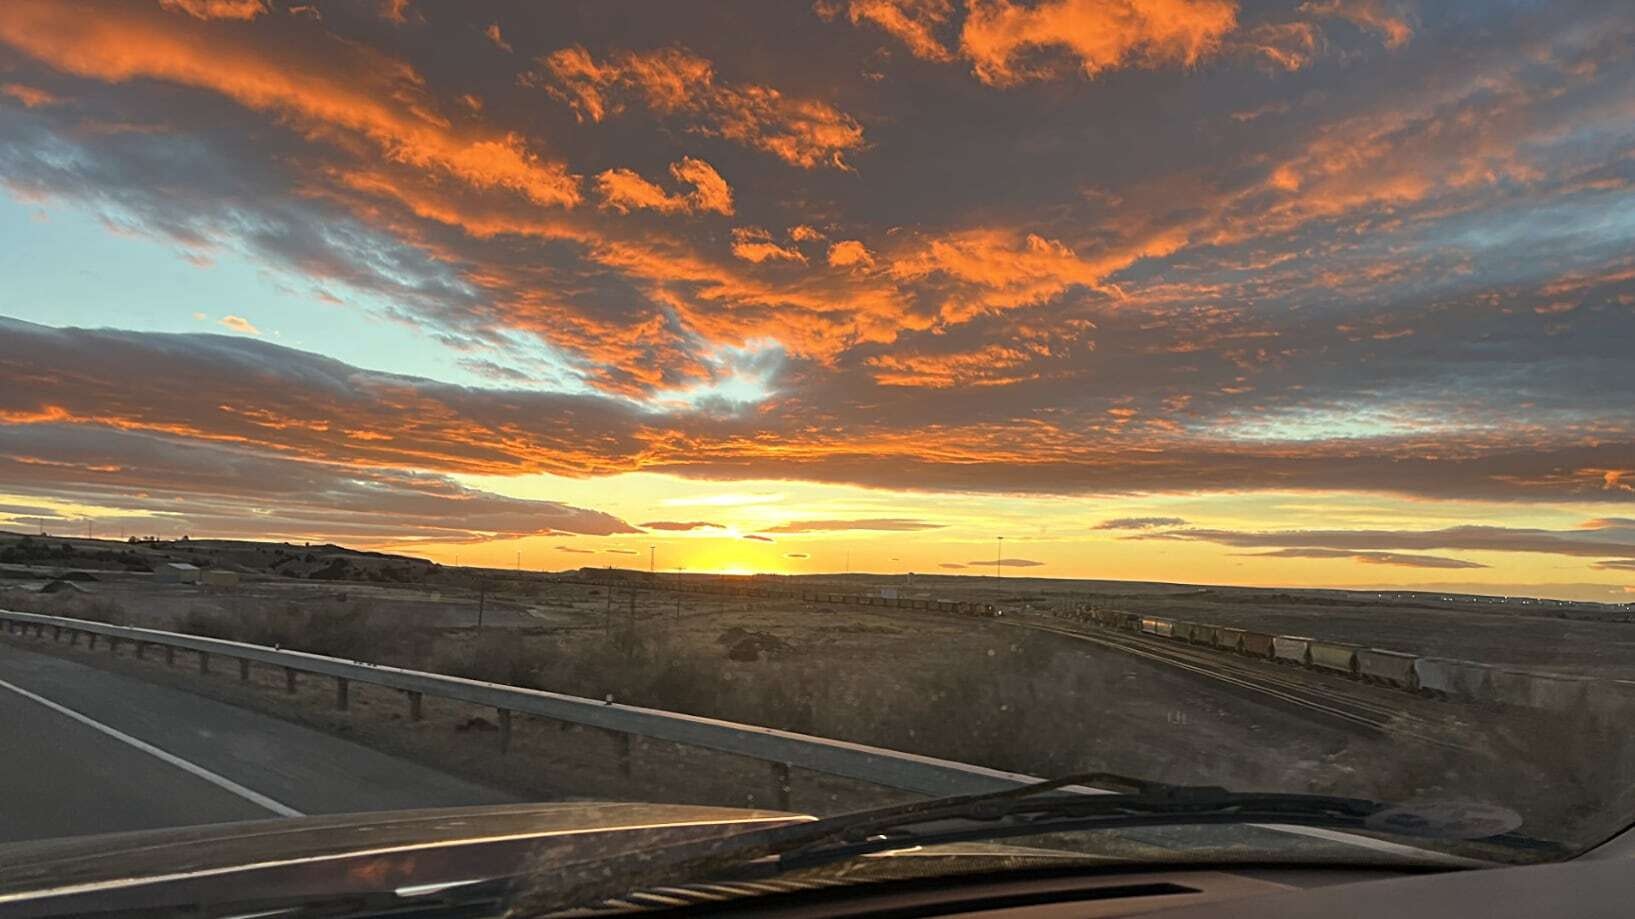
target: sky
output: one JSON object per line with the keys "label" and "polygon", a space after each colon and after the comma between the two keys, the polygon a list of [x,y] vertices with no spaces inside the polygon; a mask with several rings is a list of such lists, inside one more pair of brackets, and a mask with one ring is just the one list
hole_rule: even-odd
{"label": "sky", "polygon": [[1635,22],[1622,2],[1491,0],[836,0],[694,4],[230,0],[5,0],[0,23],[0,529],[335,542],[466,563],[554,570],[591,564],[718,572],[903,572],[1472,591],[1635,601]]}

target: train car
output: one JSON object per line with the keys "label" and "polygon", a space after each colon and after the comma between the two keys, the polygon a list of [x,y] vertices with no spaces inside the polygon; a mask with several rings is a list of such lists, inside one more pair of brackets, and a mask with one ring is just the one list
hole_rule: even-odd
{"label": "train car", "polygon": [[1177,620],[1172,623],[1171,637],[1181,641],[1190,641],[1196,624],[1187,621]]}
{"label": "train car", "polygon": [[1155,617],[1143,617],[1140,622],[1140,631],[1144,633],[1162,637],[1171,637],[1174,632],[1174,624],[1171,620]]}
{"label": "train car", "polygon": [[1274,636],[1266,633],[1244,631],[1241,638],[1240,645],[1241,651],[1249,656],[1266,659],[1274,658]]}
{"label": "train car", "polygon": [[1309,662],[1312,667],[1344,674],[1350,676],[1356,675],[1358,671],[1357,646],[1339,642],[1311,640],[1308,650]]}
{"label": "train car", "polygon": [[1273,651],[1272,656],[1275,660],[1306,665],[1310,663],[1310,647],[1313,640],[1307,637],[1280,635],[1273,637],[1272,642]]}
{"label": "train car", "polygon": [[1420,689],[1414,664],[1418,655],[1381,649],[1364,648],[1357,651],[1358,675],[1367,681],[1412,690]]}
{"label": "train car", "polygon": [[1492,697],[1492,668],[1478,663],[1454,659],[1430,657],[1420,657],[1415,660],[1415,671],[1421,692],[1440,697],[1470,701],[1490,701]]}
{"label": "train car", "polygon": [[1215,647],[1225,650],[1236,652],[1242,650],[1242,644],[1245,630],[1237,628],[1223,627],[1216,627],[1214,642]]}
{"label": "train car", "polygon": [[1139,631],[1141,626],[1142,618],[1136,614],[1130,613],[1120,613],[1117,622],[1117,627],[1123,630],[1132,632]]}
{"label": "train car", "polygon": [[1215,646],[1218,627],[1211,625],[1199,625],[1193,627],[1190,639],[1193,643],[1211,646]]}

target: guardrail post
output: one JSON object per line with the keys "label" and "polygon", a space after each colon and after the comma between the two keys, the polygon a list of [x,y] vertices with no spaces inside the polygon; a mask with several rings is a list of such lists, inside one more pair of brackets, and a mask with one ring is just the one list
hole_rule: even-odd
{"label": "guardrail post", "polygon": [[118,652],[120,639],[115,636],[108,636],[110,654],[117,656]]}
{"label": "guardrail post", "polygon": [[250,667],[251,663],[249,659],[242,657],[239,661],[240,682],[248,682],[250,678]]}
{"label": "guardrail post", "polygon": [[350,681],[344,678],[336,678],[336,706],[339,711],[346,711],[349,709],[349,685]]}
{"label": "guardrail post", "polygon": [[286,683],[286,690],[288,694],[295,694],[297,685],[297,672],[294,668],[285,667]]}
{"label": "guardrail post", "polygon": [[512,730],[512,714],[510,710],[502,708],[498,709],[500,753],[504,754],[508,752],[510,746]]}
{"label": "guardrail post", "polygon": [[174,666],[175,662],[175,647],[167,645],[165,648],[165,656],[167,666]]}
{"label": "guardrail post", "polygon": [[202,675],[209,675],[209,653],[200,651],[198,654],[198,661],[199,673]]}
{"label": "guardrail post", "polygon": [[788,764],[780,761],[772,761],[771,766],[771,771],[777,809],[788,811],[791,806],[791,776]]}
{"label": "guardrail post", "polygon": [[44,631],[44,624],[35,624],[35,636],[43,639]]}
{"label": "guardrail post", "polygon": [[145,658],[145,654],[148,644],[147,642],[137,641],[135,645],[135,657],[140,660]]}
{"label": "guardrail post", "polygon": [[62,628],[60,625],[53,625],[53,639],[54,643],[59,642],[61,638]]}
{"label": "guardrail post", "polygon": [[80,634],[79,630],[75,629],[70,629],[70,647],[77,646]]}
{"label": "guardrail post", "polygon": [[407,691],[406,694],[408,698],[410,717],[412,721],[423,721],[422,700],[423,693],[416,691]]}

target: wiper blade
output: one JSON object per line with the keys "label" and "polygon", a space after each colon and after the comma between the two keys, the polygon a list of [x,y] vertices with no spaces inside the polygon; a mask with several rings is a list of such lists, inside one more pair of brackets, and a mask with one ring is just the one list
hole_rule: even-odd
{"label": "wiper blade", "polygon": [[[585,862],[538,866],[538,885],[526,885],[518,904],[535,912],[581,905],[652,885],[680,883],[763,859],[776,857],[779,867],[793,867],[877,852],[977,838],[992,838],[1087,828],[1101,829],[1178,824],[1270,823],[1364,830],[1368,818],[1394,806],[1364,799],[1305,794],[1234,792],[1221,787],[1172,785],[1103,772],[1087,772],[992,793],[932,799],[830,817],[809,822],[745,831],[728,837],[637,851]],[[1492,837],[1491,842],[1528,847],[1554,846],[1511,834]],[[1080,785],[1107,785],[1129,790],[1124,794],[1076,790]]]}

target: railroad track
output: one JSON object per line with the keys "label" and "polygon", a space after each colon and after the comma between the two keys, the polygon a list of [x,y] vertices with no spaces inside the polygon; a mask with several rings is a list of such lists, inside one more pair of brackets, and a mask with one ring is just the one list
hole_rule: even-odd
{"label": "railroad track", "polygon": [[1236,686],[1382,734],[1411,739],[1450,749],[1465,749],[1461,745],[1433,735],[1430,724],[1403,712],[1401,706],[1365,698],[1323,684],[1302,674],[1276,672],[1267,667],[1177,643],[1173,647],[1124,634],[1087,632],[1042,622],[1007,620],[1013,626],[1054,633],[1075,640],[1084,641],[1196,674],[1221,683]]}

